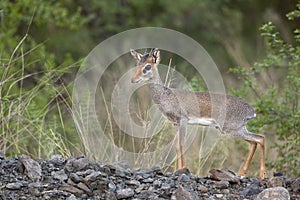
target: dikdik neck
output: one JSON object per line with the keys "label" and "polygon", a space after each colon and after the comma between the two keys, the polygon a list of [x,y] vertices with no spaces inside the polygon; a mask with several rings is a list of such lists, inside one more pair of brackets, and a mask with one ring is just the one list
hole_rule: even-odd
{"label": "dikdik neck", "polygon": [[163,82],[162,82],[157,70],[154,70],[153,73],[153,78],[148,81],[148,85],[150,89],[151,95],[153,99],[156,104],[159,104],[161,95],[162,95],[167,88],[167,87],[164,86]]}

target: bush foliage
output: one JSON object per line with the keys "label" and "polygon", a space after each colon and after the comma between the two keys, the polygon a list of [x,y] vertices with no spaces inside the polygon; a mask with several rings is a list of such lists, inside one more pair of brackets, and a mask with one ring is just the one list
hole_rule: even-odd
{"label": "bush foliage", "polygon": [[[300,26],[294,30],[294,40],[291,44],[284,41],[273,23],[269,22],[260,27],[261,34],[265,39],[267,50],[266,58],[256,63],[250,68],[237,67],[230,70],[240,76],[239,79],[243,81],[242,87],[238,90],[233,91],[236,95],[247,96],[251,95],[255,97],[254,105],[258,113],[257,119],[253,123],[249,122],[252,130],[255,132],[267,131],[265,132],[275,133],[278,138],[278,142],[270,145],[277,150],[278,156],[276,160],[269,163],[269,166],[281,171],[290,176],[300,176],[300,159],[299,155],[300,149],[300,44]],[[288,20],[294,20],[300,16],[300,1],[297,5],[298,9],[287,14]]]}

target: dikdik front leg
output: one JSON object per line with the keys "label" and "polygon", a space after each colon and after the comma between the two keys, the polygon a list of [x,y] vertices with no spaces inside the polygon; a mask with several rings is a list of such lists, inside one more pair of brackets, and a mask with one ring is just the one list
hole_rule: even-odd
{"label": "dikdik front leg", "polygon": [[184,148],[184,144],[186,132],[187,124],[185,121],[183,121],[179,124],[181,125],[176,125],[176,144],[177,162],[177,169],[180,169],[185,167],[186,165],[185,161]]}

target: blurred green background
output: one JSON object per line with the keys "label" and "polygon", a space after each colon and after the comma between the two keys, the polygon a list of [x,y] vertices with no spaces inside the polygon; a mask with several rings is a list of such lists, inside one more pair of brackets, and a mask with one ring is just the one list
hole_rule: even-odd
{"label": "blurred green background", "polygon": [[[213,58],[222,73],[228,93],[246,98],[255,108],[259,117],[249,122],[249,129],[258,133],[265,134],[267,138],[267,161],[268,173],[275,171],[283,171],[289,176],[300,176],[300,113],[299,108],[300,98],[299,94],[300,82],[300,49],[299,45],[300,3],[295,0],[284,1],[276,0],[267,1],[255,0],[200,0],[186,0],[145,1],[123,0],[112,1],[104,0],[82,0],[50,1],[30,0],[16,1],[0,0],[0,145],[0,150],[4,150],[7,156],[13,156],[25,153],[35,157],[49,157],[56,153],[66,156],[86,153],[71,117],[72,113],[72,83],[83,59],[97,44],[115,34],[132,28],[152,26],[169,28],[186,34],[201,44]],[[236,154],[220,158],[211,157],[207,160],[220,160],[218,164],[208,163],[205,167],[217,167],[228,166],[238,170],[243,160],[242,156],[248,151],[248,144],[241,141],[225,140],[223,146],[232,146],[239,149]],[[193,71],[185,70],[187,64],[181,59],[171,61],[176,65],[176,69],[186,76],[196,90],[204,90],[199,77],[195,77]],[[189,163],[193,171],[198,173],[199,158],[190,151],[191,159]],[[257,169],[258,157],[255,162],[250,171]],[[236,162],[238,166],[231,166]]]}

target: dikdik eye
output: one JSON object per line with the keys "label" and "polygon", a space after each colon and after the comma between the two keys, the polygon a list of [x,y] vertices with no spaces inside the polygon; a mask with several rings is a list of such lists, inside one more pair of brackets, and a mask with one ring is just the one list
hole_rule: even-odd
{"label": "dikdik eye", "polygon": [[148,72],[146,71],[149,71],[151,68],[151,64],[150,66],[149,64],[145,66],[143,70],[143,72],[144,74]]}
{"label": "dikdik eye", "polygon": [[151,64],[150,66],[149,64],[145,66],[145,68],[147,71],[151,69]]}

